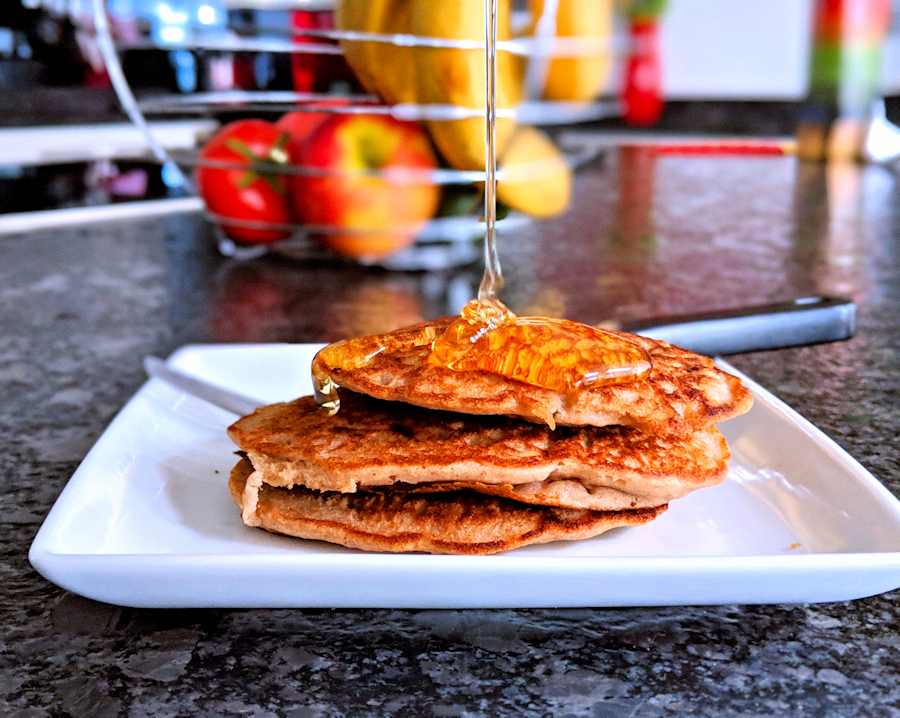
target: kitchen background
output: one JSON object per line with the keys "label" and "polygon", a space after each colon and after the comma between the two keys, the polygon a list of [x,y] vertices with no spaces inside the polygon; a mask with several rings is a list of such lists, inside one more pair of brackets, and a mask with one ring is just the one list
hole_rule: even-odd
{"label": "kitchen background", "polygon": [[[125,119],[107,74],[93,28],[91,0],[6,0],[0,19],[0,234],[14,233],[59,221],[74,222],[96,215],[55,217],[23,213],[71,207],[105,206],[138,200],[173,199],[163,208],[145,208],[148,212],[198,211],[176,170],[149,161],[145,137]],[[794,134],[799,110],[809,93],[814,0],[761,0],[751,3],[737,1],[671,0],[659,25],[661,88],[667,106],[655,126],[684,133],[721,132],[763,136]],[[182,94],[239,89],[258,90],[348,89],[354,80],[340,58],[335,56],[197,49],[193,43],[206,37],[279,41],[301,18],[327,15],[333,4],[327,0],[288,2],[273,0],[108,0],[106,7],[127,80],[138,94]],[[201,117],[195,114],[153,120],[154,137],[169,151],[190,151],[214,131],[222,117],[212,110]],[[891,24],[881,52],[880,84],[889,120],[900,116],[900,2],[894,0]],[[619,117],[594,123],[608,130],[629,128]],[[308,86],[308,74],[330,77],[330,88]],[[617,21],[617,35],[624,35],[621,17]]]}

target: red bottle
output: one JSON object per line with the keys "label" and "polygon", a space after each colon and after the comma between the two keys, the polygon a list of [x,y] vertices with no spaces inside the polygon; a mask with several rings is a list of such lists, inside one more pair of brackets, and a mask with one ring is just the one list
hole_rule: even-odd
{"label": "red bottle", "polygon": [[626,122],[631,125],[646,126],[655,124],[661,116],[664,104],[662,94],[662,78],[659,46],[658,23],[656,19],[635,19],[630,22],[631,51],[626,70],[623,98]]}

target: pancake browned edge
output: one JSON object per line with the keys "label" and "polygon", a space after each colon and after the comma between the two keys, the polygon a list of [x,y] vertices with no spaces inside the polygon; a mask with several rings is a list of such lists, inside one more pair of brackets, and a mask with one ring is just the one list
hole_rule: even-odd
{"label": "pancake browned edge", "polygon": [[[445,330],[453,319],[445,318],[381,335],[345,340],[344,347],[366,347],[359,354],[371,357],[364,365],[349,369],[328,365],[321,351],[312,362],[314,371],[329,378],[339,386],[383,400],[398,401],[429,408],[470,414],[514,416],[549,425],[632,426],[651,434],[685,434],[749,411],[753,399],[739,379],[717,368],[711,359],[682,349],[668,343],[621,332],[615,332],[645,348],[652,359],[652,369],[646,378],[635,382],[595,387],[568,397],[555,391],[528,385],[485,371],[457,371],[429,364],[430,341]],[[371,347],[379,347],[373,355]]]}
{"label": "pancake browned edge", "polygon": [[[275,533],[306,539],[321,540],[360,550],[382,552],[424,552],[442,554],[493,554],[532,544],[590,538],[614,528],[647,523],[664,511],[667,506],[623,511],[573,510],[532,506],[466,491],[457,491],[420,495],[386,489],[347,494],[315,491],[299,487],[289,489],[262,485],[255,512],[259,527]],[[253,472],[253,465],[243,457],[231,472],[229,486],[233,499],[242,510],[246,482]]]}
{"label": "pancake browned edge", "polygon": [[615,510],[658,506],[700,488],[720,483],[726,474],[729,450],[720,432],[713,426],[686,437],[654,436],[624,427],[563,427],[556,429],[503,417],[484,417],[434,411],[392,402],[384,402],[341,390],[341,411],[331,417],[310,397],[263,407],[234,423],[227,432],[257,470],[251,489],[262,483],[289,488],[295,485],[322,491],[354,492],[375,487],[394,486],[405,491],[428,492],[467,489],[501,496],[525,503],[576,509]]}

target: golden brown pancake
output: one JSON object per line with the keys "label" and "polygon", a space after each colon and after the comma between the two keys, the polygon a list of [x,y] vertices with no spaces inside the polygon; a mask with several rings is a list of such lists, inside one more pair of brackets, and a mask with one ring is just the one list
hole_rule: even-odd
{"label": "golden brown pancake", "polygon": [[[610,512],[537,507],[463,491],[422,495],[380,489],[352,494],[315,491],[299,487],[288,489],[263,485],[259,493],[252,524],[273,532],[306,539],[322,540],[365,551],[392,552],[421,552],[455,554],[492,554],[532,544],[593,537],[613,528],[647,523],[664,511],[667,506]],[[232,470],[229,486],[234,501],[245,512],[245,487],[254,467],[243,458]]]}
{"label": "golden brown pancake", "polygon": [[228,431],[231,438],[248,456],[258,474],[256,482],[289,488],[296,485],[323,491],[351,492],[376,486],[446,484],[441,490],[465,487],[530,504],[608,510],[657,506],[697,489],[721,482],[726,474],[729,451],[722,435],[713,426],[686,437],[648,435],[626,427],[562,427],[555,429],[503,417],[483,417],[427,410],[393,402],[382,402],[342,390],[340,413],[331,417],[310,397],[264,407],[234,423]]}
{"label": "golden brown pancake", "polygon": [[619,334],[644,347],[650,355],[653,367],[646,377],[636,382],[601,386],[582,390],[573,396],[526,384],[484,371],[458,371],[428,364],[430,339],[444,331],[453,319],[445,318],[374,337],[349,340],[381,348],[368,362],[354,368],[328,365],[321,353],[312,361],[314,371],[333,380],[339,386],[383,400],[398,401],[423,407],[469,414],[514,416],[549,425],[597,426],[618,425],[632,426],[648,433],[684,434],[745,413],[751,407],[752,397],[738,379],[718,369],[710,358],[695,354],[664,342],[624,333]]}

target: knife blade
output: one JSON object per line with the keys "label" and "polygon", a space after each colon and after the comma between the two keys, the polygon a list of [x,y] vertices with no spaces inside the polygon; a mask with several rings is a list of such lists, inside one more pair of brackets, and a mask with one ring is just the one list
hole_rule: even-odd
{"label": "knife blade", "polygon": [[778,303],[728,310],[716,311],[626,322],[620,325],[622,329],[645,336],[666,341],[698,353],[709,355],[725,355],[767,350],[846,340],[854,336],[856,325],[856,306],[852,300],[839,297],[811,296]]}
{"label": "knife blade", "polygon": [[257,408],[263,405],[262,401],[237,393],[225,388],[188,375],[168,365],[166,361],[154,356],[145,356],[143,362],[144,370],[149,377],[159,379],[191,396],[205,401],[224,410],[240,416],[252,413]]}

